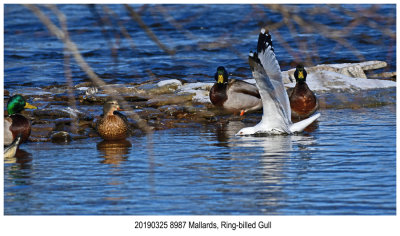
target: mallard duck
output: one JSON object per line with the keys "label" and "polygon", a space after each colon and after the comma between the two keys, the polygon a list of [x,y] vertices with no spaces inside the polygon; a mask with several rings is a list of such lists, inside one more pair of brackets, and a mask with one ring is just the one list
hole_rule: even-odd
{"label": "mallard duck", "polygon": [[257,47],[257,52],[254,53],[250,52],[249,59],[249,64],[254,78],[255,78],[261,97],[263,105],[263,115],[261,121],[256,126],[244,128],[239,131],[236,135],[273,134],[290,134],[303,131],[303,130],[321,115],[319,113],[309,118],[296,123],[292,123],[291,118],[291,113],[289,99],[283,84],[280,67],[276,58],[272,44],[271,35],[264,29],[262,29],[259,35]]}
{"label": "mallard duck", "polygon": [[122,110],[116,100],[109,100],[104,104],[103,109],[103,114],[96,124],[96,129],[99,135],[105,140],[119,140],[127,138],[129,133],[129,124],[127,118],[122,114],[118,111]]}
{"label": "mallard duck", "polygon": [[26,141],[30,135],[31,131],[31,124],[29,120],[25,117],[19,113],[26,108],[27,109],[36,109],[38,108],[26,102],[23,96],[19,95],[13,95],[9,100],[7,104],[7,108],[8,116],[5,117],[4,122],[4,145],[9,145],[15,140],[17,136],[21,135],[21,139],[20,144]]}
{"label": "mallard duck", "polygon": [[217,81],[212,87],[209,94],[212,104],[218,107],[221,107],[230,112],[236,113],[240,113],[241,117],[246,112],[258,110],[262,108],[262,103],[261,98],[256,85],[248,83],[244,81],[233,79],[228,80],[228,73],[223,66],[219,66],[214,76],[216,81]]}
{"label": "mallard duck", "polygon": [[297,118],[306,118],[313,114],[318,108],[318,102],[317,98],[313,92],[311,91],[306,82],[307,72],[302,65],[297,65],[294,74],[296,81],[296,85],[293,89],[289,97],[290,105],[292,113],[292,117]]}

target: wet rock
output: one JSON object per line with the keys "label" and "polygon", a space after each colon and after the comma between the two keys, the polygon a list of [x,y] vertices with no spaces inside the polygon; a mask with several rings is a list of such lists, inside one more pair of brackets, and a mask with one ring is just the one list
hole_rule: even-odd
{"label": "wet rock", "polygon": [[376,74],[372,74],[368,75],[368,78],[386,79],[390,79],[395,81],[396,79],[396,72],[381,72],[383,73]]}
{"label": "wet rock", "polygon": [[150,119],[155,119],[159,118],[163,116],[163,114],[160,110],[151,107],[145,108],[135,112],[143,119],[149,120]]}
{"label": "wet rock", "polygon": [[71,135],[67,132],[63,131],[58,131],[60,132],[53,133],[50,138],[52,143],[67,143],[71,141],[72,139]]}
{"label": "wet rock", "polygon": [[205,107],[203,106],[199,107],[195,107],[189,106],[184,109],[189,113],[199,118],[210,118],[215,116],[215,113],[209,110]]}
{"label": "wet rock", "polygon": [[160,112],[161,112],[167,116],[171,116],[173,117],[177,115],[178,114],[185,113],[185,108],[181,106],[175,105],[165,105],[167,106],[162,106],[158,108]]}
{"label": "wet rock", "polygon": [[130,86],[126,84],[111,84],[107,85],[99,87],[100,90],[104,90],[106,92],[108,90],[114,90],[118,92],[119,93],[140,93],[141,91],[135,87],[134,86]]}
{"label": "wet rock", "polygon": [[194,95],[192,94],[184,94],[180,95],[173,95],[175,96],[167,95],[161,95],[151,99],[147,101],[147,105],[153,107],[157,107],[167,105],[183,104],[184,103],[191,102]]}
{"label": "wet rock", "polygon": [[84,82],[80,83],[74,86],[74,88],[78,89],[84,87],[92,87],[93,85],[93,83],[91,82]]}
{"label": "wet rock", "polygon": [[138,102],[147,101],[150,99],[147,97],[142,95],[136,94],[121,94],[121,95],[124,99],[125,100],[129,102]]}
{"label": "wet rock", "polygon": [[42,109],[34,110],[33,113],[34,116],[39,119],[48,118],[69,118],[72,116],[73,118],[77,118],[85,120],[92,120],[93,116],[85,114],[81,112],[76,109],[73,109],[69,107],[64,108],[60,108],[53,106],[53,107]]}
{"label": "wet rock", "polygon": [[8,90],[4,89],[4,96],[8,97],[9,95],[10,97],[10,94]]}
{"label": "wet rock", "polygon": [[50,136],[50,135],[55,129],[55,124],[53,123],[43,123],[41,124],[36,124],[31,126],[31,133],[30,137],[33,139],[42,139],[47,140]]}
{"label": "wet rock", "polygon": [[[71,97],[69,93],[66,92],[64,93],[55,94],[52,98],[52,100],[57,101],[62,101],[66,103],[68,103],[68,102],[71,98]],[[74,101],[77,95],[78,97],[78,94],[74,94],[76,95],[73,97]]]}
{"label": "wet rock", "polygon": [[156,95],[167,94],[171,94],[175,92],[178,88],[178,85],[176,84],[169,84],[159,87],[157,86],[153,88],[146,91],[145,92],[150,95]]}
{"label": "wet rock", "polygon": [[91,105],[103,105],[109,98],[110,97],[106,94],[94,94],[96,95],[88,96],[83,96],[79,99],[82,104]]}
{"label": "wet rock", "polygon": [[54,121],[55,123],[55,128],[54,130],[60,131],[64,131],[66,126],[70,126],[73,121],[74,123],[74,119],[68,118],[59,118]]}

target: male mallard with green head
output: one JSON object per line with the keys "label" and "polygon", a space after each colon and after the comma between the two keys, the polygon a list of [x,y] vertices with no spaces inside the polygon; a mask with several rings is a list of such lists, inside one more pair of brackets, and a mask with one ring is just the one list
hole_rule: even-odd
{"label": "male mallard with green head", "polygon": [[117,112],[121,110],[119,105],[116,100],[109,100],[104,104],[103,109],[103,114],[96,124],[96,129],[99,135],[105,140],[119,140],[127,138],[129,133],[129,126],[127,118],[119,112]]}
{"label": "male mallard with green head", "polygon": [[297,65],[294,74],[296,80],[296,84],[291,93],[289,97],[292,114],[292,117],[299,118],[304,118],[308,117],[314,113],[318,108],[318,101],[315,95],[310,89],[306,83],[307,72],[302,65]]}
{"label": "male mallard with green head", "polygon": [[261,98],[256,85],[248,83],[244,81],[232,79],[228,80],[228,73],[223,66],[219,66],[214,76],[216,81],[217,81],[212,87],[209,94],[212,104],[218,107],[221,107],[231,112],[238,113],[242,116],[246,112],[258,110],[262,108],[262,103]]}
{"label": "male mallard with green head", "polygon": [[25,142],[30,135],[31,131],[31,124],[29,120],[25,117],[19,113],[26,108],[27,109],[37,109],[37,107],[30,105],[32,104],[27,103],[23,96],[19,95],[13,95],[9,100],[7,104],[7,109],[8,115],[4,119],[4,145],[10,145],[20,134],[21,138],[20,143]]}

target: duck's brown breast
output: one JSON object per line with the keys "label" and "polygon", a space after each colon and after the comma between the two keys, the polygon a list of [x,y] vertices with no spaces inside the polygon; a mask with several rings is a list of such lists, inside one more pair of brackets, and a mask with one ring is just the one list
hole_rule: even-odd
{"label": "duck's brown breast", "polygon": [[224,103],[227,99],[226,86],[222,85],[214,84],[211,89],[210,92],[210,99],[213,105],[220,107],[222,107]]}
{"label": "duck's brown breast", "polygon": [[125,139],[128,135],[128,125],[122,118],[117,115],[110,115],[102,118],[98,121],[96,126],[97,130],[97,131],[102,138],[106,140],[114,140]]}
{"label": "duck's brown breast", "polygon": [[296,115],[304,117],[305,116],[311,115],[316,110],[318,106],[317,99],[314,93],[308,88],[307,84],[297,84],[292,93],[289,99],[290,101],[290,105],[292,110]]}
{"label": "duck's brown breast", "polygon": [[15,139],[20,133],[21,135],[21,139],[20,143],[22,143],[26,141],[30,135],[31,131],[31,126],[30,122],[27,118],[22,115],[18,114],[15,114],[10,116],[12,123],[10,127],[10,131],[11,131],[13,135],[13,139]]}

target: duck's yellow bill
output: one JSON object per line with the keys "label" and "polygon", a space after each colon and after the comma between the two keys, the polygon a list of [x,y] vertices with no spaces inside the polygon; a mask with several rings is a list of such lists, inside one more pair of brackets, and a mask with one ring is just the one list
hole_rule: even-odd
{"label": "duck's yellow bill", "polygon": [[37,109],[37,107],[30,104],[26,102],[25,106],[23,107],[26,109]]}
{"label": "duck's yellow bill", "polygon": [[299,71],[298,74],[298,78],[300,79],[304,79],[304,76],[303,71]]}
{"label": "duck's yellow bill", "polygon": [[223,75],[218,75],[218,81],[216,82],[220,83],[223,83],[224,81]]}

